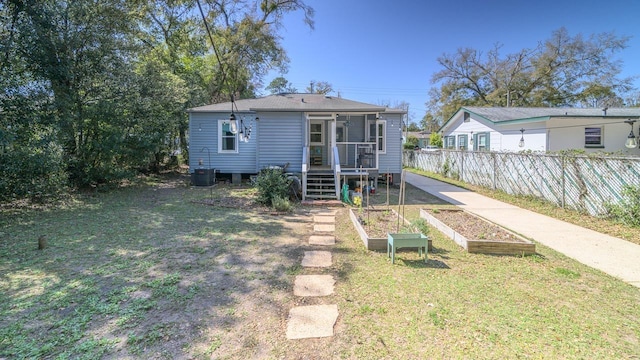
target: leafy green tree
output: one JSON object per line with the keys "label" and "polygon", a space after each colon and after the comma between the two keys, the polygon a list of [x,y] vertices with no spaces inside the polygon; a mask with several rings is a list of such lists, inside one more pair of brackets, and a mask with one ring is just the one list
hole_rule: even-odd
{"label": "leafy green tree", "polygon": [[[246,1],[225,0],[213,2],[186,0],[162,0],[150,2],[115,0],[94,1],[8,0],[0,4],[0,71],[0,153],[4,167],[32,169],[21,162],[42,163],[46,159],[51,179],[65,179],[50,186],[53,194],[68,185],[91,186],[116,181],[140,171],[159,170],[169,155],[179,151],[187,155],[187,108],[217,101],[228,101],[231,94],[251,98],[267,72],[276,68],[284,69],[288,61],[278,34],[284,14],[302,10],[306,22],[312,27],[313,9],[300,0],[274,1]],[[6,171],[0,174],[0,187],[4,193],[26,197]],[[211,33],[205,30],[205,23],[211,27]]]}
{"label": "leafy green tree", "polygon": [[432,145],[442,148],[443,144],[443,142],[442,138],[440,134],[436,132],[432,132],[430,135],[430,140],[429,144]]}
{"label": "leafy green tree", "polygon": [[281,76],[273,79],[270,83],[266,88],[271,94],[290,93],[297,93],[297,89],[286,79]]}

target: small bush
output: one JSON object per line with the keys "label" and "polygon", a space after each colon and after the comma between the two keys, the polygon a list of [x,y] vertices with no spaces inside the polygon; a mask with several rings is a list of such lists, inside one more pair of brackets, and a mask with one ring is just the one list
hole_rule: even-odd
{"label": "small bush", "polygon": [[288,195],[288,191],[292,181],[284,175],[281,169],[263,169],[258,175],[256,179],[256,186],[258,189],[258,196],[257,200],[258,202],[267,206],[273,206],[273,199],[277,197],[284,199],[287,199]]}
{"label": "small bush", "polygon": [[292,211],[293,207],[293,206],[289,200],[290,199],[279,197],[281,196],[274,196],[271,201],[272,201],[272,205],[275,210],[279,212],[288,212]]}
{"label": "small bush", "polygon": [[622,196],[623,198],[620,204],[607,204],[605,205],[607,212],[609,218],[627,225],[638,227],[640,227],[640,186],[626,186],[622,191]]}
{"label": "small bush", "polygon": [[412,226],[418,230],[416,231],[418,231],[424,235],[428,235],[429,231],[429,229],[428,224],[426,220],[422,218],[418,218],[420,219],[417,219],[412,222]]}

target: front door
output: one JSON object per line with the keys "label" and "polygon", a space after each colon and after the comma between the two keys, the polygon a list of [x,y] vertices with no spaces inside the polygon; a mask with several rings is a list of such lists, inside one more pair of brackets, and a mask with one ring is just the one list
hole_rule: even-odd
{"label": "front door", "polygon": [[310,166],[321,166],[327,164],[326,135],[326,122],[323,120],[311,120],[309,123],[309,139],[310,161]]}

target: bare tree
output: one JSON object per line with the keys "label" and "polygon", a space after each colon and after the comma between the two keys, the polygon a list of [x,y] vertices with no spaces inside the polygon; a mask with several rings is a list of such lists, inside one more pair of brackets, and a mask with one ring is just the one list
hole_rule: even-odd
{"label": "bare tree", "polygon": [[560,28],[552,33],[550,38],[531,49],[526,49],[504,56],[500,54],[501,45],[497,44],[486,53],[470,48],[462,48],[451,54],[444,54],[437,59],[442,69],[432,76],[432,83],[436,85],[429,93],[429,100],[426,105],[430,116],[422,120],[432,122],[438,119],[448,119],[461,105],[490,106],[568,106],[585,105],[600,106],[604,103],[609,104],[622,104],[621,95],[632,90],[630,78],[618,78],[622,62],[613,58],[615,54],[626,47],[629,37],[619,37],[611,33],[595,34],[586,39],[581,35],[570,36],[565,28]]}

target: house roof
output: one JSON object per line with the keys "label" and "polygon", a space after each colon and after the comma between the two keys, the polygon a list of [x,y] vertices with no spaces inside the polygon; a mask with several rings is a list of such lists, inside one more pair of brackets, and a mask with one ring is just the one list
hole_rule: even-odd
{"label": "house roof", "polygon": [[[243,99],[235,101],[234,111],[241,112],[275,111],[296,112],[378,112],[404,114],[407,112],[401,109],[394,109],[350,100],[338,97],[316,94],[284,93],[283,94],[271,95],[259,98],[251,99]],[[232,102],[221,103],[192,108],[187,110],[189,112],[231,112]]]}
{"label": "house roof", "polygon": [[528,120],[539,119],[543,120],[554,117],[620,117],[627,118],[640,116],[640,108],[610,108],[606,110],[597,108],[537,108],[515,107],[462,107],[459,111],[465,110],[483,117],[495,123],[500,122],[519,120]]}
{"label": "house roof", "polygon": [[521,123],[535,122],[551,120],[553,118],[606,118],[615,119],[640,118],[640,108],[609,108],[605,109],[595,108],[545,108],[523,107],[470,107],[462,107],[441,126],[439,131],[442,131],[450,126],[454,118],[459,114],[464,111],[472,113],[494,124]]}
{"label": "house roof", "polygon": [[426,131],[420,131],[418,132],[409,132],[408,131],[407,136],[413,136],[420,139],[421,138],[429,138],[431,133],[432,132]]}

